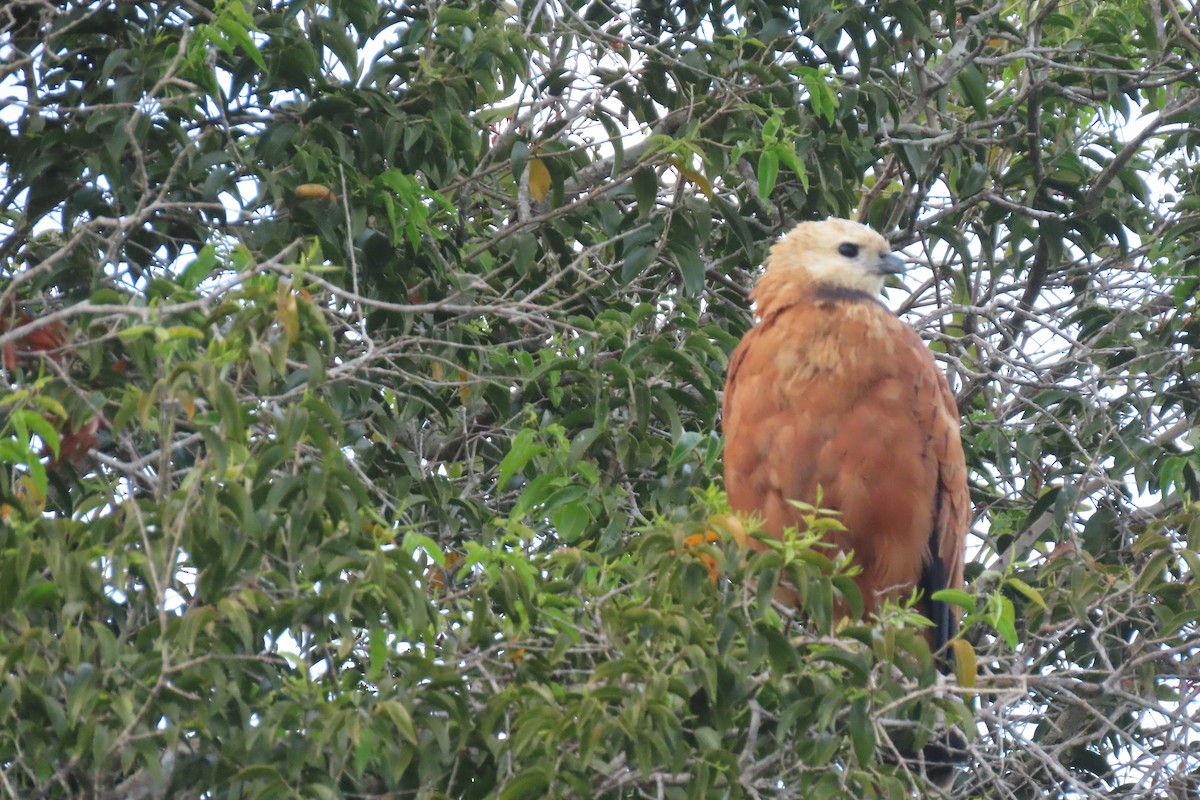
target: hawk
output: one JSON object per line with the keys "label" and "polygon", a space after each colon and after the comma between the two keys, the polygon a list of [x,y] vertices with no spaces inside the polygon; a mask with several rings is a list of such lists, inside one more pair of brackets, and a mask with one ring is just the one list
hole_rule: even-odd
{"label": "hawk", "polygon": [[901,599],[920,589],[922,612],[934,622],[930,645],[939,650],[957,632],[957,620],[947,604],[929,599],[936,590],[962,585],[964,540],[970,513],[965,464],[955,400],[946,379],[917,333],[901,321],[878,300],[886,276],[904,271],[904,262],[881,235],[854,221],[832,219],[801,223],[771,247],[764,274],[752,293],[757,321],[731,356],[723,403],[725,484],[732,509],[761,516],[767,534],[779,538],[787,527],[801,525],[804,513],[789,501],[821,505],[839,512],[844,530],[830,530],[823,538],[852,555],[861,572],[855,577],[867,614],[877,610],[887,598]]}

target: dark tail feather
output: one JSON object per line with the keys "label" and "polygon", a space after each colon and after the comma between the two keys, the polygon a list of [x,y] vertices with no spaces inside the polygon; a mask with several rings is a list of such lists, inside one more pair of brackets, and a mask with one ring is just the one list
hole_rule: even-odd
{"label": "dark tail feather", "polygon": [[932,599],[933,594],[948,587],[948,574],[947,567],[937,555],[939,539],[936,529],[930,534],[929,549],[917,586],[923,598],[924,612],[933,623],[930,645],[933,652],[937,655],[939,670],[948,675],[953,669],[952,657],[948,651],[947,644],[958,633],[958,621],[951,612],[951,606],[944,601]]}
{"label": "dark tail feather", "polygon": [[943,790],[948,790],[953,784],[960,767],[968,761],[966,740],[962,733],[955,729],[949,729],[942,732],[924,746],[919,755],[909,759],[910,767],[917,771],[923,771],[929,781]]}
{"label": "dark tail feather", "polygon": [[[938,557],[938,536],[936,529],[931,533],[929,557],[924,565],[918,586],[923,596],[926,616],[934,623],[930,633],[930,643],[939,671],[947,676],[953,674],[955,665],[953,651],[947,644],[958,634],[958,620],[951,611],[951,606],[944,601],[931,599],[934,593],[947,588],[948,578],[946,565]],[[951,728],[939,732],[917,753],[902,750],[902,756],[912,769],[924,774],[929,782],[946,791],[951,787],[960,767],[968,761],[967,742],[961,731]]]}

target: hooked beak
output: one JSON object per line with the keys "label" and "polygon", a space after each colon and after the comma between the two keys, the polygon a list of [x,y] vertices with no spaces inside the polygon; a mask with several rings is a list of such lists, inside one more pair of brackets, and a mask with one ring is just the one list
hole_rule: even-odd
{"label": "hooked beak", "polygon": [[906,261],[900,256],[894,253],[888,253],[881,256],[878,263],[878,271],[884,274],[899,274],[906,271]]}

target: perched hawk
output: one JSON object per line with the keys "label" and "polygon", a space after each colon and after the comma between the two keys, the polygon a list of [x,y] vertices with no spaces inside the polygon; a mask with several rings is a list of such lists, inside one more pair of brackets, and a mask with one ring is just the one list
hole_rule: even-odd
{"label": "perched hawk", "polygon": [[[724,395],[725,481],[732,508],[765,517],[765,530],[774,537],[801,522],[802,512],[788,501],[816,502],[819,488],[822,506],[838,511],[845,530],[828,532],[827,540],[853,555],[862,572],[856,577],[868,614],[888,598],[904,598],[916,587],[927,597],[941,588],[962,586],[964,536],[969,520],[969,500],[958,416],[949,385],[919,336],[877,300],[886,275],[901,272],[905,265],[880,235],[853,221],[831,219],[799,224],[770,249],[765,272],[752,294],[758,322],[732,354]],[[936,623],[930,643],[937,649],[956,633],[957,621],[946,604],[925,600],[921,610]]]}

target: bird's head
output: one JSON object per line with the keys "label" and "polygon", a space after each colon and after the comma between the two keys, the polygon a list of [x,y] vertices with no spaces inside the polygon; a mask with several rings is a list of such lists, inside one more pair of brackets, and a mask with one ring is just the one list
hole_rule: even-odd
{"label": "bird's head", "polygon": [[889,243],[880,235],[864,225],[846,219],[830,218],[825,220],[800,223],[771,247],[766,263],[768,273],[787,272],[805,276],[816,283],[866,292],[875,296],[881,292],[887,275],[901,273],[905,268],[904,260],[892,252]]}

